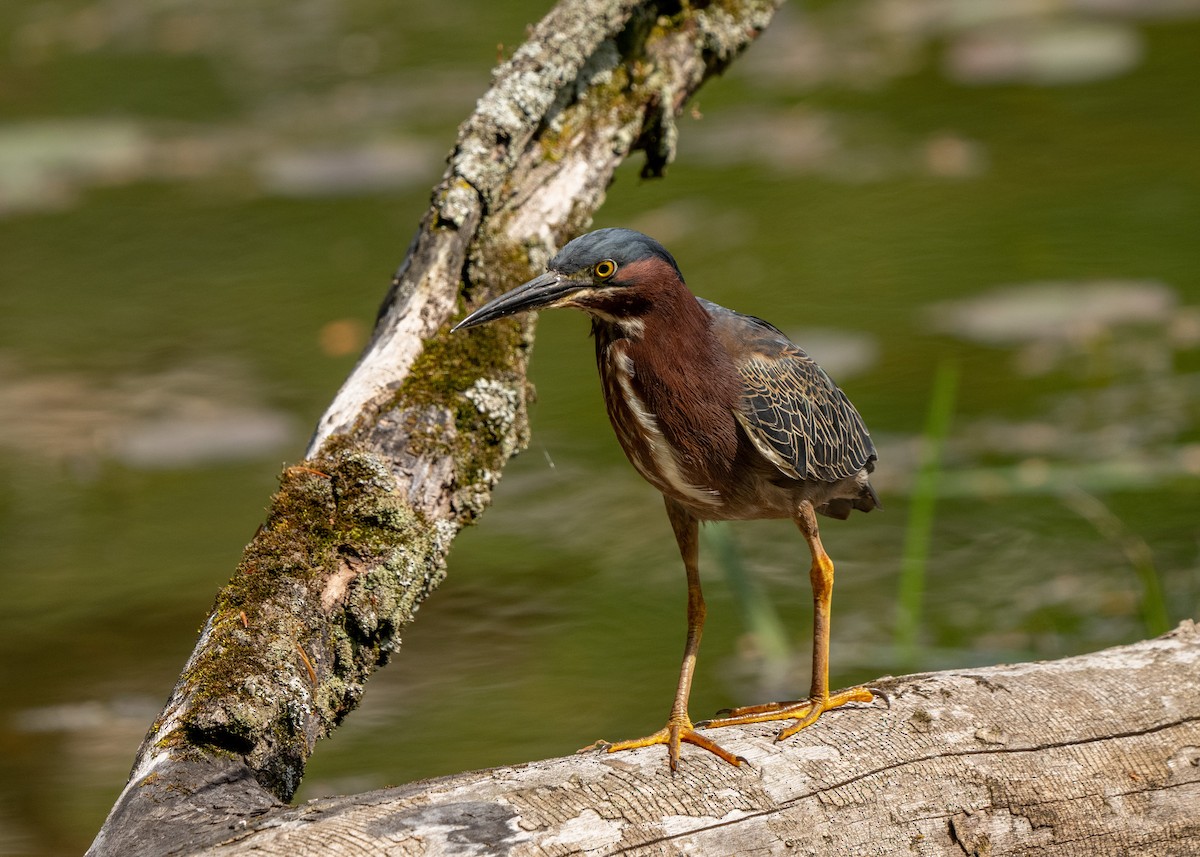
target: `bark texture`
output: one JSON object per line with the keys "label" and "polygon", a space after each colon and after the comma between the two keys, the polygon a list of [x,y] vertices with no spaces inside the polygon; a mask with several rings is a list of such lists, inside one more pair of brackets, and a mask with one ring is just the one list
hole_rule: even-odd
{"label": "bark texture", "polygon": [[362,795],[321,800],[270,814],[201,853],[206,857],[334,855],[341,857],[443,854],[560,855],[807,855],[825,857],[880,855],[1065,857],[1069,855],[1167,857],[1200,854],[1200,695],[1194,682],[1200,668],[1200,631],[1189,621],[1162,638],[1056,662],[1024,664],[883,679],[874,684],[888,702],[837,710],[786,742],[774,743],[775,725],[723,729],[721,742],[751,762],[739,769],[686,745],[679,774],[671,776],[662,746],[614,755],[594,753],[442,778]]}
{"label": "bark texture", "polygon": [[89,853],[155,855],[212,841],[251,814],[275,809],[293,796],[313,748],[358,704],[366,679],[398,647],[398,633],[445,574],[444,557],[456,532],[483,511],[506,460],[527,442],[525,368],[532,327],[514,319],[448,337],[450,322],[465,306],[511,287],[539,272],[556,247],[586,227],[617,167],[635,148],[647,152],[645,173],[658,174],[673,157],[676,114],[702,82],[722,69],[764,29],[780,0],[728,0],[719,4],[604,0],[563,0],[534,28],[527,43],[494,73],[494,83],[461,128],[448,167],[388,292],[369,346],[316,429],[304,463],[285,469],[268,514],[210,615],[169,700],[139,749],[131,777]]}

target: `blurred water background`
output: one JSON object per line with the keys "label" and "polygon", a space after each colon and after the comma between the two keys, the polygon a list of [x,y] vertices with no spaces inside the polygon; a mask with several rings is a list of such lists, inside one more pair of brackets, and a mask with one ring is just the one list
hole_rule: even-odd
{"label": "blurred water background", "polygon": [[[677,256],[693,290],[730,307],[767,317],[799,340],[849,392],[876,436],[884,511],[823,527],[838,570],[831,657],[836,687],[893,672],[1062,656],[1143,638],[1200,611],[1200,2],[1196,0],[845,0],[786,5],[760,44],[705,90],[681,125],[680,155],[665,181],[640,181],[635,162],[622,170],[595,224],[633,226],[659,237]],[[122,785],[140,739],[168,693],[211,602],[261,518],[281,465],[299,458],[309,431],[352,364],[461,120],[549,0],[408,2],[373,0],[7,0],[0,8],[0,854],[77,855],[88,844]],[[545,313],[531,370],[539,391],[530,449],[509,466],[486,519],[455,543],[448,580],[422,610],[395,662],[371,681],[363,706],[315,755],[300,799],[569,752],[599,737],[626,738],[658,728],[669,706],[683,634],[684,577],[659,497],[627,465],[606,422],[582,314]],[[786,521],[708,528],[703,556],[711,612],[691,710],[699,718],[727,705],[806,688],[810,599],[803,542]]]}

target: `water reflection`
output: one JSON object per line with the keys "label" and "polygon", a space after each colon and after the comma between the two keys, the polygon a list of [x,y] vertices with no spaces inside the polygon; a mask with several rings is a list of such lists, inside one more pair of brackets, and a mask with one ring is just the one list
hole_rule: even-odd
{"label": "water reflection", "polygon": [[[1200,375],[1176,370],[1181,358],[1196,349],[1197,306],[1181,306],[1177,291],[1154,281],[1101,281],[1080,283],[1035,283],[1004,287],[972,297],[932,305],[925,314],[933,328],[984,344],[1013,346],[1012,365],[1018,374],[1031,378],[1066,375],[1080,385],[1031,400],[1041,406],[1033,416],[1017,422],[992,413],[961,426],[956,444],[962,466],[949,476],[949,490],[962,494],[1041,491],[1060,492],[1073,486],[1106,491],[1150,486],[1177,478],[1198,476],[1194,430],[1200,419]],[[1000,468],[979,468],[978,463],[1000,456],[1016,463]]]}
{"label": "water reflection", "polygon": [[265,454],[281,451],[300,436],[293,415],[262,406],[261,385],[248,381],[246,367],[217,359],[158,372],[101,377],[85,372],[37,372],[0,359],[0,448],[12,455],[29,455],[36,459],[70,462],[76,473],[96,469],[107,458],[134,468],[187,468],[241,460],[261,460]]}
{"label": "water reflection", "polygon": [[[969,298],[935,304],[928,311],[929,322],[937,330],[987,344],[1004,345],[1034,343],[1061,344],[1067,350],[1081,351],[1110,336],[1116,329],[1128,325],[1174,326],[1173,321],[1179,314],[1177,293],[1161,282],[1105,280],[1079,283],[1049,282],[1005,285]],[[1187,336],[1178,345],[1191,348],[1197,341]],[[1189,307],[1187,315],[1195,319],[1197,308]],[[1041,372],[1052,371],[1054,365],[1040,367]]]}
{"label": "water reflection", "polygon": [[[670,245],[699,294],[782,325],[845,385],[875,432],[886,511],[822,530],[839,568],[832,651],[836,685],[905,668],[892,641],[896,578],[931,381],[942,359],[957,360],[962,379],[940,476],[919,660],[924,669],[1069,654],[1144,636],[1144,572],[1151,567],[1174,621],[1200,611],[1200,536],[1195,513],[1200,472],[1200,264],[1193,225],[1200,221],[1199,125],[1177,96],[1197,89],[1200,3],[1185,0],[1110,0],[1097,4],[869,0],[792,6],[681,122],[681,154],[664,183],[621,172],[596,225],[633,225]],[[210,600],[258,523],[281,461],[292,458],[355,357],[460,122],[485,87],[498,50],[508,54],[546,3],[408,4],[314,0],[301,4],[108,0],[48,4],[17,0],[0,10],[10,52],[1,59],[0,189],[0,604],[0,853],[79,854],[119,789],[149,718],[168,693]],[[315,758],[304,796],[567,752],[600,736],[639,734],[661,723],[681,641],[684,581],[658,496],[628,468],[605,421],[584,319],[546,317],[538,326],[533,447],[510,465],[484,524],[458,539],[447,583],[423,608],[394,663],[373,681],[363,706]],[[750,636],[747,603],[723,577],[712,542],[703,549],[711,619],[693,699],[697,715],[806,684],[809,595],[802,545],[786,522],[751,522],[728,529],[736,557],[778,618],[772,637]]]}

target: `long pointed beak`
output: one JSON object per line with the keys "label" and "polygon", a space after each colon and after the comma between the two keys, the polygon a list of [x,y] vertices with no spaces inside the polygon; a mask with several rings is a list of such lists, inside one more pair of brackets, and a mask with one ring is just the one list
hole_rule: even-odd
{"label": "long pointed beak", "polygon": [[521,312],[546,307],[569,294],[578,290],[581,286],[559,273],[550,271],[513,289],[491,301],[473,312],[455,326],[452,331],[468,328]]}

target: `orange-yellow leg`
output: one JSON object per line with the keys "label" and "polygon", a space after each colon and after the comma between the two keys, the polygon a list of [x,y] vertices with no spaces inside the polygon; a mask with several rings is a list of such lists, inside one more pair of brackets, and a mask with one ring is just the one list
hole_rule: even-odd
{"label": "orange-yellow leg", "polygon": [[706,611],[698,574],[698,521],[688,510],[667,498],[667,510],[686,570],[688,585],[687,614],[687,635],[679,679],[672,707],[666,726],[656,732],[641,738],[612,743],[601,740],[583,750],[606,749],[609,753],[660,744],[667,744],[669,765],[672,771],[677,770],[681,743],[691,743],[718,756],[736,767],[744,760],[697,732],[688,714],[688,702]]}
{"label": "orange-yellow leg", "polygon": [[776,735],[776,740],[782,741],[815,722],[824,712],[852,702],[870,702],[874,697],[869,689],[858,687],[830,694],[828,688],[829,634],[834,567],[821,542],[814,510],[810,502],[804,501],[793,518],[805,539],[812,556],[810,575],[814,600],[814,613],[811,684],[809,698],[802,700],[769,703],[733,709],[718,718],[700,722],[701,727],[710,728],[791,719],[796,720]]}

